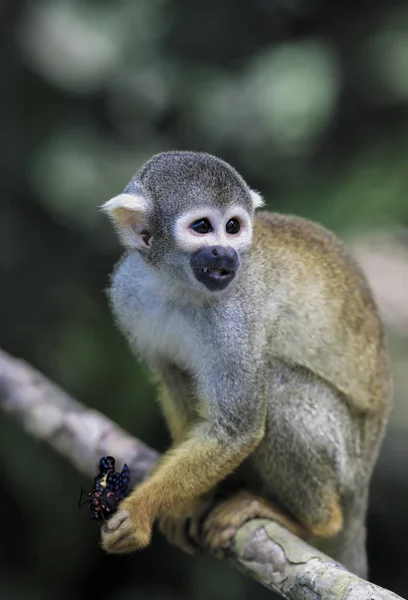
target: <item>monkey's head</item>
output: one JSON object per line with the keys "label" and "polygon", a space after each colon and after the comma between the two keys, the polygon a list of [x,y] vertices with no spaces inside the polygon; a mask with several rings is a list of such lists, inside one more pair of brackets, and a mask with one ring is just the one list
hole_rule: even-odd
{"label": "monkey's head", "polygon": [[214,292],[224,290],[233,280],[240,269],[241,261],[252,241],[253,218],[254,210],[263,204],[261,197],[249,188],[238,172],[225,162],[206,153],[172,151],[153,156],[132,179],[121,194],[108,201],[101,207],[112,219],[122,242],[128,250],[140,252],[147,262],[165,276],[194,288]]}

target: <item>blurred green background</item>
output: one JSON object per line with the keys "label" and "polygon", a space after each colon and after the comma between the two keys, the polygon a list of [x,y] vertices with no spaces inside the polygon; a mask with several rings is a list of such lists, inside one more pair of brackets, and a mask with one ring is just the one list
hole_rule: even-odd
{"label": "blurred green background", "polygon": [[[229,0],[4,1],[0,3],[0,261],[1,277],[0,346],[32,363],[81,401],[100,410],[156,448],[165,449],[168,439],[151,385],[113,325],[104,292],[112,266],[121,253],[116,238],[98,206],[121,190],[136,170],[155,152],[170,149],[194,149],[215,153],[235,165],[251,186],[265,194],[269,209],[298,213],[324,223],[352,244],[372,282],[389,329],[395,376],[395,407],[372,487],[368,544],[372,580],[408,597],[408,511],[408,368],[408,1]],[[269,598],[270,593],[215,560],[189,557],[167,545],[157,534],[150,549],[130,557],[106,557],[97,546],[98,529],[77,506],[80,484],[89,484],[51,450],[27,437],[0,414],[1,497],[0,597],[21,599],[90,598],[125,600],[129,598],[243,600]]]}

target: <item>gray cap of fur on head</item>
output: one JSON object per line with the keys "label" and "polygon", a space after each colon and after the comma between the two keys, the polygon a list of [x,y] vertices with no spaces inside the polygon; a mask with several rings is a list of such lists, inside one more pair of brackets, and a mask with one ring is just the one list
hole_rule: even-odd
{"label": "gray cap of fur on head", "polygon": [[126,187],[124,193],[131,194],[140,193],[140,186],[152,200],[154,210],[160,212],[164,215],[170,212],[176,214],[185,210],[187,206],[197,206],[210,204],[216,208],[224,209],[237,201],[251,213],[254,207],[254,194],[236,170],[226,162],[210,154],[186,151],[170,151],[155,155],[138,171]]}

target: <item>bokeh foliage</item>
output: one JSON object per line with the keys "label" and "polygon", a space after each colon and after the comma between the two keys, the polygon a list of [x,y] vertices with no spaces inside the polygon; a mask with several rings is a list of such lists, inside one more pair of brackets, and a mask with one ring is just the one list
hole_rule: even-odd
{"label": "bokeh foliage", "polygon": [[[0,192],[1,346],[32,363],[82,401],[102,411],[157,448],[164,449],[169,442],[146,372],[134,359],[112,323],[104,292],[112,266],[121,253],[115,237],[97,206],[122,189],[130,177],[154,152],[174,148],[204,150],[220,155],[239,169],[252,187],[263,191],[270,209],[294,212],[321,221],[347,239],[369,230],[408,226],[408,2],[295,0],[116,0],[39,0],[31,2],[16,0],[0,4],[0,109],[1,131]],[[157,535],[151,548],[133,557],[105,557],[97,546],[97,530],[76,507],[81,477],[49,450],[27,438],[11,422],[0,420],[0,438],[2,541],[0,548],[0,596],[17,598],[85,598],[94,593],[103,598],[218,598],[239,600],[254,595],[260,600],[269,593],[213,560],[190,558],[166,545]],[[396,418],[374,481],[369,543],[373,580],[403,594],[408,594],[406,539],[408,489],[406,479],[407,428]],[[392,341],[396,365],[407,364],[407,339],[394,334]],[[406,395],[401,384],[397,389],[397,406]]]}

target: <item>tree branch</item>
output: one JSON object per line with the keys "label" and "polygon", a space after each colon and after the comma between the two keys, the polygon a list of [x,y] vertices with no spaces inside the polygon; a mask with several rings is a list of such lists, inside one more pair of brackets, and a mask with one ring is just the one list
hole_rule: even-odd
{"label": "tree branch", "polygon": [[[159,457],[158,453],[128,434],[99,412],[86,408],[23,361],[18,361],[0,350],[0,409],[14,419],[29,435],[48,444],[89,477],[94,477],[99,457],[110,453],[120,462],[126,462],[131,470],[133,483],[144,480]],[[352,600],[394,600],[400,597],[393,593],[363,580],[349,572],[343,567],[292,534],[273,521],[255,519],[244,525],[235,536],[230,552],[224,558],[227,562],[273,591],[288,599],[303,600],[330,600],[334,598]]]}

